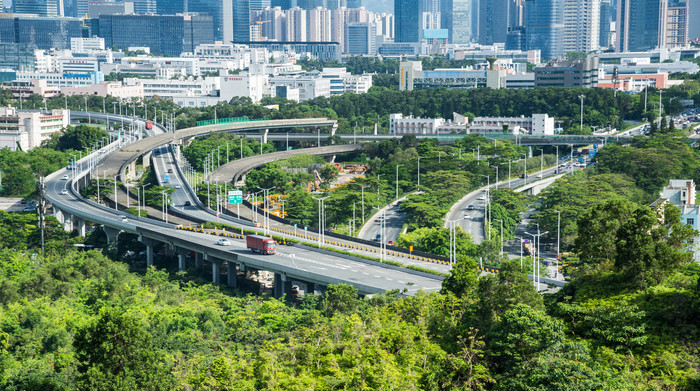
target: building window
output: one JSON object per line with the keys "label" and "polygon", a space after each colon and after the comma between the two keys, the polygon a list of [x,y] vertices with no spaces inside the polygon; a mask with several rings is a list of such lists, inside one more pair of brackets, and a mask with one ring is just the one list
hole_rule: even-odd
{"label": "building window", "polygon": [[687,224],[693,226],[694,226],[694,219],[692,218],[688,218],[687,220]]}

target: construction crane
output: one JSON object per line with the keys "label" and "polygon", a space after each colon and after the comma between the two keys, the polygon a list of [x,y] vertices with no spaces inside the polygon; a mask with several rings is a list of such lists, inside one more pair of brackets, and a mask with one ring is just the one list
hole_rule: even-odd
{"label": "construction crane", "polygon": [[267,37],[264,37],[262,33],[262,26],[265,22],[266,23],[270,22],[270,20],[259,20],[254,23],[258,26],[259,33],[258,37],[259,37],[258,41],[262,41],[267,39]]}

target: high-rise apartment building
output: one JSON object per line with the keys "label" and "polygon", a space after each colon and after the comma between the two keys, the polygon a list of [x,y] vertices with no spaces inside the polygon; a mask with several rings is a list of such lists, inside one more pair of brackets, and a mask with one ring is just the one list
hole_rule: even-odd
{"label": "high-rise apartment building", "polygon": [[307,40],[307,26],[306,24],[307,20],[306,10],[300,8],[300,7],[296,7],[285,11],[287,20],[286,27],[286,41],[295,42],[302,42]]}
{"label": "high-rise apartment building", "polygon": [[600,28],[600,0],[563,0],[564,14],[564,28],[562,42],[562,49],[564,53],[575,52],[583,52],[587,53],[598,50],[599,46]]}
{"label": "high-rise apartment building", "polygon": [[359,8],[363,6],[363,1],[361,0],[347,0],[347,8]]}
{"label": "high-rise apartment building", "polygon": [[421,20],[423,1],[421,0],[395,0],[394,3],[395,25],[395,42],[420,42],[421,38]]}
{"label": "high-rise apartment building", "polygon": [[257,18],[262,21],[262,35],[266,40],[280,41],[284,41],[286,33],[286,13],[279,7],[275,7],[271,8],[268,8],[260,12]]}
{"label": "high-rise apartment building", "polygon": [[279,7],[283,10],[285,10],[293,8],[297,6],[298,6],[297,0],[271,0],[271,7]]}
{"label": "high-rise apartment building", "polygon": [[[63,8],[62,0],[13,0],[13,13],[30,14],[35,14],[42,17],[51,16],[59,16],[59,2],[61,2],[61,7]],[[61,9],[61,14],[64,11]]]}
{"label": "high-rise apartment building", "polygon": [[689,36],[689,16],[688,0],[669,0],[667,11],[665,15],[665,26],[663,30],[664,34],[662,41],[662,46],[670,48],[673,47],[684,46],[688,42]]}
{"label": "high-rise apartment building", "polygon": [[440,5],[441,9],[440,13],[441,19],[441,28],[449,30],[449,42],[456,44],[468,44],[472,39],[473,34],[472,23],[472,0],[442,0]]}
{"label": "high-rise apartment building", "polygon": [[308,42],[327,42],[331,41],[332,34],[331,33],[331,11],[324,8],[318,7],[314,9],[307,11],[309,15],[308,34]]}
{"label": "high-rise apartment building", "polygon": [[131,0],[134,4],[134,9],[135,13],[144,15],[147,14],[155,14],[157,11],[157,4],[156,0]]}
{"label": "high-rise apartment building", "polygon": [[563,41],[565,24],[564,13],[564,0],[526,0],[526,14],[525,27],[527,50],[540,49],[542,58],[547,59],[553,59],[562,57],[564,53]]}

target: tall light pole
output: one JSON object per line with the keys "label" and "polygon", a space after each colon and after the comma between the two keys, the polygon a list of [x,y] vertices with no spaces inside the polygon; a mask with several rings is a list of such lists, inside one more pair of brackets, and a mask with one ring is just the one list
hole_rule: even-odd
{"label": "tall light pole", "polygon": [[658,128],[660,131],[661,125],[661,118],[663,110],[662,101],[662,91],[663,90],[659,89],[659,123]]}
{"label": "tall light pole", "polygon": [[558,258],[561,254],[560,249],[560,231],[561,215],[561,211],[557,211],[558,218],[557,221],[557,255],[555,258],[555,268],[556,266],[555,273],[555,277],[557,276],[558,270]]}
{"label": "tall light pole", "polygon": [[396,199],[400,198],[399,197],[398,180],[398,170],[400,166],[404,166],[400,164],[397,164],[396,167],[396,179],[395,183],[396,191]]}
{"label": "tall light pole", "polygon": [[487,175],[482,174],[481,176],[482,176],[487,178],[486,197],[484,216],[484,220],[487,226],[488,230],[488,240],[490,240],[491,227],[490,226],[490,216],[489,211],[490,199],[489,195],[490,181],[490,177]]}
{"label": "tall light pole", "polygon": [[362,211],[361,209],[362,221],[363,226],[365,222],[365,214],[364,195],[364,191],[365,187],[370,187],[367,185],[363,185],[365,184],[361,185],[361,199],[362,207],[361,205]]}
{"label": "tall light pole", "polygon": [[319,231],[318,236],[318,242],[319,248],[321,248],[324,234],[325,228],[325,217],[324,213],[325,211],[324,204],[324,200],[330,198],[330,196],[325,197],[321,198],[312,197],[319,202],[319,222],[318,226]]}
{"label": "tall light pole", "polygon": [[421,157],[419,156],[417,159],[417,187],[421,186],[420,185],[420,161]]}
{"label": "tall light pole", "polygon": [[500,252],[501,258],[503,255],[503,220],[501,219],[494,219],[494,221],[499,221],[500,223]]}
{"label": "tall light pole", "polygon": [[[150,185],[151,185],[151,183],[147,183],[149,184],[142,185],[143,202],[143,206],[145,210],[145,188]],[[141,199],[139,199],[138,216],[140,219],[141,205]],[[137,189],[138,191],[138,186]]]}
{"label": "tall light pole", "polygon": [[270,187],[272,188],[258,188],[262,190],[263,194],[263,225],[264,223],[263,231],[265,235],[269,235],[269,213],[268,209],[269,209],[267,202],[268,202],[269,194],[269,190],[274,189],[274,187]]}
{"label": "tall light pole", "polygon": [[581,108],[580,129],[580,133],[582,134],[583,116],[583,101],[585,97],[585,95],[579,95],[579,97],[581,100]]}

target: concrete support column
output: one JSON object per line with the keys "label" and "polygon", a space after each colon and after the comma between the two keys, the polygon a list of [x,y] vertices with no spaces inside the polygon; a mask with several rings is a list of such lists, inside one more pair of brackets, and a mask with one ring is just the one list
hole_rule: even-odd
{"label": "concrete support column", "polygon": [[179,252],[178,255],[178,269],[179,271],[183,271],[186,270],[186,266],[185,255],[183,252]]}
{"label": "concrete support column", "polygon": [[294,300],[294,298],[292,294],[292,288],[293,284],[291,279],[288,278],[284,280],[284,291],[285,299],[286,301],[290,301]]}
{"label": "concrete support column", "polygon": [[198,252],[195,252],[195,268],[199,269],[202,265],[202,253]]}
{"label": "concrete support column", "polygon": [[111,244],[111,243],[116,242],[118,236],[120,232],[121,231],[107,226],[104,226],[103,229],[107,237],[107,241]]}
{"label": "concrete support column", "polygon": [[78,235],[82,237],[85,237],[86,235],[86,227],[85,220],[83,219],[77,219],[77,223]]}
{"label": "concrete support column", "polygon": [[146,250],[147,266],[148,267],[152,266],[154,264],[154,260],[153,247],[151,244],[147,244],[146,246]]}
{"label": "concrete support column", "polygon": [[305,294],[315,294],[315,284],[310,282],[306,282],[306,287]]}
{"label": "concrete support column", "polygon": [[227,283],[229,287],[236,288],[238,287],[237,270],[237,265],[231,261],[227,262]]}
{"label": "concrete support column", "polygon": [[316,289],[319,293],[320,296],[325,296],[325,292],[327,287],[323,285],[316,285]]}
{"label": "concrete support column", "polygon": [[276,298],[281,298],[283,294],[283,274],[277,273],[275,273],[274,276],[273,293],[273,297]]}
{"label": "concrete support column", "polygon": [[151,152],[149,151],[142,156],[142,161],[144,169],[145,168],[150,167],[150,164]]}
{"label": "concrete support column", "polygon": [[260,133],[262,138],[262,142],[267,144],[268,140],[269,129],[263,129],[265,130],[261,130]]}
{"label": "concrete support column", "polygon": [[335,135],[338,128],[338,124],[336,123],[332,126],[331,131],[331,136],[334,136]]}
{"label": "concrete support column", "polygon": [[212,281],[213,283],[218,285],[220,282],[220,265],[218,260],[213,260],[212,263]]}

